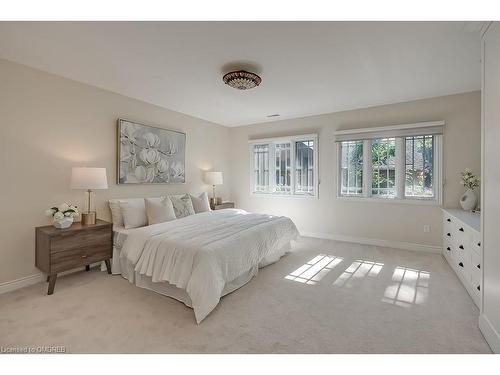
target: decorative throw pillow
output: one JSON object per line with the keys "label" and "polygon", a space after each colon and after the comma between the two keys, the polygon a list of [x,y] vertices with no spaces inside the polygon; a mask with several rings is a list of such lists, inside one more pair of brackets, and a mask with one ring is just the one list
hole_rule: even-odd
{"label": "decorative throw pillow", "polygon": [[174,210],[175,214],[178,219],[184,217],[195,214],[195,213],[191,199],[190,194],[186,194],[181,197],[169,196],[171,197],[169,197],[172,203]]}
{"label": "decorative throw pillow", "polygon": [[199,213],[211,211],[208,196],[206,192],[204,192],[197,197],[190,195],[192,203],[194,210],[195,213]]}
{"label": "decorative throw pillow", "polygon": [[148,221],[148,225],[166,222],[177,219],[173,207],[171,200],[167,197],[162,197],[160,198],[145,198],[146,213]]}
{"label": "decorative throw pillow", "polygon": [[144,199],[132,200],[120,201],[120,206],[123,218],[124,226],[127,229],[141,227],[147,225],[147,219],[145,206]]}

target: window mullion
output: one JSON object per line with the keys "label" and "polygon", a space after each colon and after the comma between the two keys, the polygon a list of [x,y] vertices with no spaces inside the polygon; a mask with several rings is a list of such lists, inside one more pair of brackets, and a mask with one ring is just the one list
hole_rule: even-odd
{"label": "window mullion", "polygon": [[296,192],[295,191],[295,150],[296,140],[293,140],[289,142],[291,143],[290,152],[290,192],[293,196]]}
{"label": "window mullion", "polygon": [[346,154],[347,158],[346,178],[346,188],[347,194],[350,194],[350,171],[350,160],[351,146],[349,142],[346,146],[347,150]]}
{"label": "window mullion", "polygon": [[395,181],[396,199],[404,199],[405,197],[405,152],[405,145],[404,138],[400,137],[395,139],[396,144],[395,157]]}
{"label": "window mullion", "polygon": [[372,174],[371,172],[372,168],[371,147],[371,140],[363,140],[363,197],[371,197]]}
{"label": "window mullion", "polygon": [[442,151],[442,135],[435,135],[433,138],[433,186],[434,196],[438,203],[442,205],[443,197],[443,192],[444,188],[443,183],[443,174]]}
{"label": "window mullion", "polygon": [[250,177],[250,186],[251,192],[255,192],[256,191],[255,186],[255,156],[255,147],[254,145],[250,145],[249,149],[251,166]]}
{"label": "window mullion", "polygon": [[338,142],[336,143],[337,151],[337,162],[336,160],[337,171],[336,175],[337,177],[336,186],[337,184],[337,196],[340,197],[342,196],[342,143]]}
{"label": "window mullion", "polygon": [[275,193],[276,191],[276,152],[275,145],[274,143],[270,143],[269,148],[269,183],[270,193]]}

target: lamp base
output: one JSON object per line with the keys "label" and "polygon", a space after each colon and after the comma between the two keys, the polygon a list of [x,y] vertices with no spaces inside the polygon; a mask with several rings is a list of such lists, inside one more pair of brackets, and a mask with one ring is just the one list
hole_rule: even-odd
{"label": "lamp base", "polygon": [[210,206],[212,209],[217,205],[223,204],[222,203],[222,198],[218,197],[213,197],[215,198],[210,198],[209,201]]}
{"label": "lamp base", "polygon": [[85,212],[81,214],[81,221],[82,225],[95,225],[96,223],[96,212],[94,211],[90,211],[92,212]]}

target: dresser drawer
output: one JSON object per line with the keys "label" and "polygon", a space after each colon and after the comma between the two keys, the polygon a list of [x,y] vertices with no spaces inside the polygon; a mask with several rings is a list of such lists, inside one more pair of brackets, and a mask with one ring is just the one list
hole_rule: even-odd
{"label": "dresser drawer", "polygon": [[466,227],[462,225],[458,224],[459,225],[455,225],[454,232],[453,231],[454,236],[453,238],[455,243],[460,250],[470,250],[470,247],[472,236],[469,229]]}
{"label": "dresser drawer", "polygon": [[443,242],[444,246],[444,252],[450,259],[454,261],[461,253],[462,252],[458,250],[458,247],[453,240],[446,240]]}
{"label": "dresser drawer", "polygon": [[455,222],[454,218],[448,215],[444,215],[443,218],[443,230],[444,238],[450,238],[448,239],[454,238],[453,234]]}
{"label": "dresser drawer", "polygon": [[477,255],[481,256],[482,252],[482,246],[481,239],[479,234],[476,234],[472,236],[471,245],[472,250],[474,250],[475,251]]}
{"label": "dresser drawer", "polygon": [[443,251],[447,256],[451,256],[454,255],[455,252],[454,245],[452,242],[445,239],[443,242]]}
{"label": "dresser drawer", "polygon": [[[454,260],[456,269],[465,275],[467,275],[469,272],[469,264],[465,259],[463,256],[457,256]],[[471,278],[469,276],[465,276],[466,280],[467,279]]]}
{"label": "dresser drawer", "polygon": [[50,249],[51,253],[56,253],[61,251],[65,251],[73,249],[78,249],[84,247],[89,247],[97,245],[106,244],[112,241],[112,231],[108,228],[105,227],[91,230],[83,230],[76,232],[63,232],[51,238],[51,242]]}
{"label": "dresser drawer", "polygon": [[84,247],[51,253],[50,259],[51,265],[50,273],[56,273],[90,264],[108,259],[112,256],[112,243],[111,242],[105,243],[105,242],[95,246],[89,247]]}
{"label": "dresser drawer", "polygon": [[470,255],[471,261],[471,277],[472,279],[475,284],[479,284],[481,280],[481,267],[482,269],[481,261],[481,257],[474,251],[472,251]]}

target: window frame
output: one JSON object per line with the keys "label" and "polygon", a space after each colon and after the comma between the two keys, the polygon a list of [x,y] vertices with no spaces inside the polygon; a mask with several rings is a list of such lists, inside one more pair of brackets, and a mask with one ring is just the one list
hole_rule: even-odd
{"label": "window frame", "polygon": [[[299,135],[249,140],[249,156],[250,172],[249,176],[250,184],[250,195],[256,197],[271,197],[288,198],[311,199],[319,199],[319,166],[318,151],[319,145],[318,138],[318,134],[305,134]],[[269,145],[269,186],[271,191],[275,185],[275,148],[273,144],[290,143],[290,193],[270,192],[259,192],[254,189],[255,184],[254,146],[266,144]],[[314,194],[295,193],[296,165],[296,147],[295,143],[299,141],[312,141],[314,142],[313,157]]]}
{"label": "window frame", "polygon": [[355,141],[347,141],[350,142],[357,142],[361,141],[362,143],[363,160],[362,177],[362,182],[361,187],[362,193],[360,194],[352,193],[342,194],[342,150],[339,143],[338,146],[337,154],[338,160],[337,164],[338,166],[338,195],[345,197],[358,198],[364,196],[365,182],[365,177],[366,179],[365,172],[365,151],[366,143],[361,140],[357,140],[359,141],[353,140]]}
{"label": "window frame", "polygon": [[[441,206],[443,201],[443,134],[432,134],[434,138],[433,149],[433,185],[434,197],[405,197],[405,137],[432,135],[424,132],[412,135],[400,135],[395,132],[395,135],[391,136],[390,131],[382,137],[366,139],[357,139],[363,141],[363,194],[355,196],[343,195],[341,192],[341,147],[342,141],[336,141],[336,183],[336,198],[340,200],[366,202],[393,203],[428,205]],[[395,162],[395,174],[396,196],[392,198],[386,197],[375,197],[371,195],[372,179],[372,167],[371,148],[372,140],[379,138],[395,138],[396,153]],[[383,128],[376,128],[377,130],[388,129],[396,130],[401,129],[396,126]],[[357,129],[355,132],[363,133],[365,129]],[[421,127],[419,123],[414,128]],[[356,140],[354,136],[352,140]]]}

